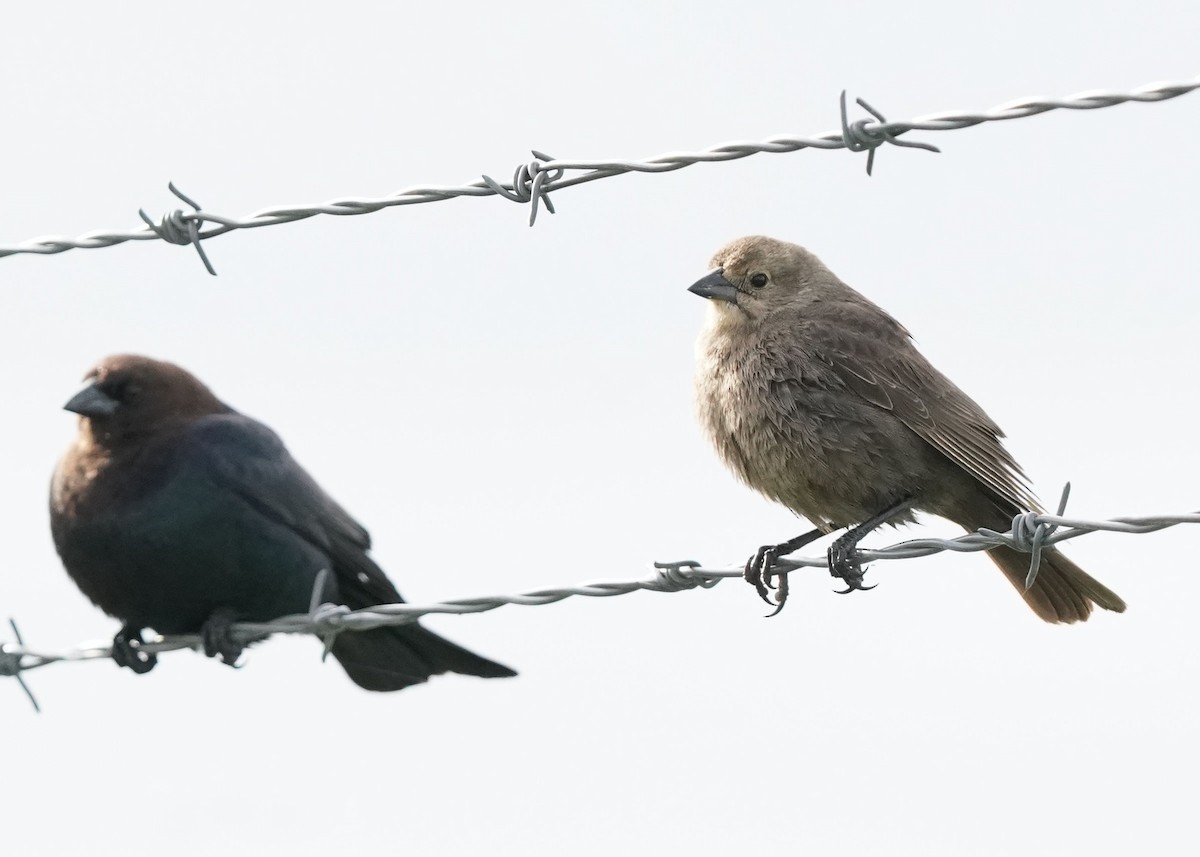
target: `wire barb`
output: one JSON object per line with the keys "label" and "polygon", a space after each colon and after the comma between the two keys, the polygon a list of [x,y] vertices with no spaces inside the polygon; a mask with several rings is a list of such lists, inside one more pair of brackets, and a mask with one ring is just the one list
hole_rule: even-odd
{"label": "wire barb", "polygon": [[340,617],[350,612],[348,607],[320,601],[330,574],[328,569],[323,568],[319,572],[315,580],[311,597],[308,618],[323,643],[321,662],[325,661],[330,653],[342,628],[339,622]]}
{"label": "wire barb", "polygon": [[[94,231],[75,238],[43,236],[15,245],[0,245],[0,257],[22,254],[50,255],[81,248],[94,249],[156,238],[195,246],[210,273],[215,274],[199,243],[230,231],[278,225],[321,215],[345,216],[367,214],[397,206],[435,202],[466,196],[481,197],[498,195],[515,202],[531,204],[530,225],[534,223],[541,203],[554,214],[549,194],[573,186],[629,173],[665,173],[702,163],[733,161],[761,153],[780,154],[811,148],[869,151],[867,169],[870,175],[875,151],[882,143],[938,151],[933,145],[896,139],[910,131],[950,131],[986,123],[1027,117],[1058,109],[1093,110],[1130,102],[1146,103],[1164,101],[1200,89],[1200,77],[1191,80],[1153,83],[1126,93],[1090,91],[1061,99],[1040,98],[1011,101],[985,112],[932,114],[905,122],[890,122],[861,98],[856,101],[876,119],[849,121],[842,96],[841,129],[808,137],[780,136],[757,142],[728,142],[699,152],[669,153],[642,160],[555,160],[535,149],[533,161],[516,169],[511,187],[488,177],[459,186],[414,186],[383,198],[339,199],[312,205],[272,207],[258,211],[239,219],[205,212],[169,184],[170,190],[197,210],[191,213],[173,212],[156,225],[141,211],[140,215],[150,228],[127,232]],[[202,233],[200,224],[210,224]]]}
{"label": "wire barb", "polygon": [[708,589],[713,587],[722,580],[723,576],[708,576],[700,572],[701,563],[692,559],[674,562],[654,562],[653,567],[658,571],[653,588],[655,591],[670,592],[682,591],[699,587]]}
{"label": "wire barb", "polygon": [[152,232],[164,241],[178,245],[193,245],[210,276],[217,275],[201,243],[200,224],[204,221],[200,205],[176,188],[172,181],[167,186],[172,193],[195,210],[192,214],[188,214],[179,209],[166,213],[158,224],[154,223],[144,209],[139,209],[138,214]]}
{"label": "wire barb", "polygon": [[871,177],[876,149],[886,143],[901,147],[914,148],[939,153],[940,149],[932,144],[914,141],[903,141],[896,138],[905,131],[891,131],[888,122],[881,112],[875,109],[862,98],[857,98],[856,103],[870,113],[880,125],[871,128],[871,120],[863,119],[848,124],[846,100],[846,91],[842,90],[840,97],[840,112],[843,143],[850,152],[868,151],[866,174]]}
{"label": "wire barb", "polygon": [[8,646],[0,644],[0,676],[9,676],[14,677],[28,698],[36,713],[41,713],[40,705],[21,674],[23,667],[23,655],[24,643],[18,627],[14,619],[10,617],[9,623],[18,647],[10,652]]}
{"label": "wire barb", "polygon": [[498,195],[511,201],[531,204],[529,226],[533,226],[537,217],[539,201],[543,203],[550,214],[555,214],[555,208],[549,196],[552,184],[564,176],[564,168],[546,169],[542,161],[553,161],[553,157],[533,149],[534,160],[515,169],[512,186],[502,185],[488,175],[482,175],[483,182]]}
{"label": "wire barb", "polygon": [[[1031,555],[1030,568],[1025,581],[1026,592],[1032,587],[1037,577],[1040,566],[1042,552],[1047,540],[1058,528],[1056,524],[1037,521],[1037,515],[1022,515],[1014,517],[1012,528],[1014,545],[1020,544],[1019,550],[1028,551]],[[1056,512],[1057,517],[1063,517],[1072,487],[1068,481],[1064,486]]]}

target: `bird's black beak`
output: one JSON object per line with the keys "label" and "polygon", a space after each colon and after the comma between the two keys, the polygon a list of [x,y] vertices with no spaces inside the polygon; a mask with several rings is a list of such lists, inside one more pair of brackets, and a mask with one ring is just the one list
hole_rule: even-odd
{"label": "bird's black beak", "polygon": [[718,268],[689,287],[688,291],[708,299],[725,301],[735,304],[737,303],[738,289],[724,277],[723,269]]}
{"label": "bird's black beak", "polygon": [[89,385],[76,394],[63,406],[65,410],[87,417],[98,417],[111,416],[118,407],[118,402],[105,393],[98,387],[94,385]]}

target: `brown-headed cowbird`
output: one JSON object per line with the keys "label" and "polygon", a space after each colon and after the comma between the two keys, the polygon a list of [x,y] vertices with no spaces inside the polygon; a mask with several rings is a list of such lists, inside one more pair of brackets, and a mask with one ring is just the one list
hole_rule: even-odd
{"label": "brown-headed cowbird", "polygon": [[[78,586],[94,603],[125,624],[114,640],[114,659],[140,673],[153,668],[155,656],[139,649],[146,626],[165,634],[201,633],[207,653],[233,664],[242,649],[228,634],[234,621],[260,622],[308,611],[320,572],[327,570],[321,600],[358,608],[404,601],[369,553],[370,535],[307,474],[270,429],[223,404],[198,379],[175,365],[129,354],[106,358],[85,377],[89,384],[64,406],[80,416],[79,433],[54,473],[50,498],[52,536],[65,567]],[[331,651],[355,683],[371,691],[397,691],[447,671],[489,678],[514,676],[513,670],[472,653],[414,623],[338,634]]]}
{"label": "brown-headed cowbird", "polygon": [[[880,525],[912,522],[915,510],[948,518],[970,531],[982,528],[1007,531],[1015,514],[1040,509],[1018,464],[1001,444],[1002,432],[980,407],[917,352],[906,329],[884,311],[838,279],[817,257],[798,245],[753,235],[725,245],[711,260],[713,271],[690,287],[690,291],[710,300],[708,322],[697,343],[699,417],[720,456],[742,481],[816,524],[817,529],[779,545],[763,546],[747,563],[745,575],[767,602],[776,560],[829,532],[851,527],[828,551],[830,570],[847,584],[846,592],[863,588],[861,563],[854,546]],[[1037,578],[1027,589],[1028,556],[1002,546],[988,553],[1038,616],[1049,622],[1086,621],[1094,604],[1121,613],[1125,602],[1054,548],[1044,549]],[[787,596],[786,575],[780,577],[776,613]]]}

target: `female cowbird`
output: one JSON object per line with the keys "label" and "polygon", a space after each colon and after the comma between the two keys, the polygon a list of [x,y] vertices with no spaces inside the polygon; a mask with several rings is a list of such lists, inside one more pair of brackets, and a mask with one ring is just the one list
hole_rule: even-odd
{"label": "female cowbird", "polygon": [[[854,546],[879,525],[912,522],[914,511],[926,511],[951,520],[971,531],[984,527],[1006,532],[1014,515],[1039,508],[1022,471],[1000,441],[1004,434],[979,406],[937,370],[915,348],[906,329],[884,311],[838,279],[817,257],[798,245],[754,235],[726,244],[711,260],[713,271],[689,288],[710,301],[707,325],[697,342],[699,418],[722,459],[745,483],[814,523],[817,529],[782,544],[762,547],[746,564],[745,576],[767,602],[776,560],[828,532],[851,527],[828,551],[830,570],[852,589],[863,589],[861,564]],[[988,553],[1038,616],[1049,622],[1086,621],[1094,604],[1121,613],[1125,602],[1054,548],[1043,549],[1039,574],[1027,588],[1028,556],[1000,546]],[[782,575],[775,603],[777,613],[787,598],[786,577]]]}
{"label": "female cowbird", "polygon": [[[153,668],[155,656],[140,649],[144,627],[166,634],[200,633],[207,654],[234,664],[242,648],[228,634],[234,621],[260,622],[308,611],[320,573],[326,570],[321,600],[358,608],[404,601],[385,574],[368,555],[370,535],[298,465],[272,430],[224,405],[194,376],[174,365],[131,354],[106,358],[85,377],[89,384],[64,406],[80,416],[78,435],[55,470],[50,493],[51,528],[55,545],[70,576],[94,603],[124,623],[114,640],[114,660],[141,673]],[[369,690],[394,692],[447,671],[489,678],[515,676],[513,670],[472,653],[416,624],[339,633],[330,651],[355,683]]]}

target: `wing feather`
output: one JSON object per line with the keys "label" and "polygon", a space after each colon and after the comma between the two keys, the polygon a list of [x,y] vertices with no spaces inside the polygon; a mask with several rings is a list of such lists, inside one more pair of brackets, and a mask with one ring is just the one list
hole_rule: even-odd
{"label": "wing feather", "polygon": [[1003,433],[982,408],[942,374],[917,351],[905,329],[872,304],[847,302],[812,306],[806,317],[806,341],[845,385],[867,401],[892,413],[932,446],[1000,496],[1027,510],[1041,509],[1020,466],[1001,443]]}
{"label": "wing feather", "polygon": [[356,591],[363,593],[365,603],[397,602],[401,599],[393,584],[367,553],[371,544],[369,534],[342,506],[332,499],[292,457],[276,434],[266,426],[241,414],[232,413],[204,417],[191,425],[186,439],[189,454],[214,480],[264,516],[287,527],[329,555],[344,596]]}

